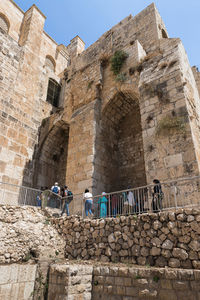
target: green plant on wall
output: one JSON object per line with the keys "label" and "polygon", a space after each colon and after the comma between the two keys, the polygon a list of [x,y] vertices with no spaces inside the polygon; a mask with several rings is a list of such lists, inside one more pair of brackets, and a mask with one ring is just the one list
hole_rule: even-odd
{"label": "green plant on wall", "polygon": [[91,89],[92,85],[94,82],[95,81],[91,81],[88,83],[87,90]]}
{"label": "green plant on wall", "polygon": [[156,135],[159,136],[165,136],[171,133],[171,134],[174,132],[178,132],[182,134],[185,134],[186,128],[185,121],[184,117],[172,116],[167,116],[160,120],[160,121],[157,126],[156,131]]}
{"label": "green plant on wall", "polygon": [[129,55],[125,52],[121,50],[117,51],[116,51],[113,56],[112,56],[110,61],[111,63],[111,69],[114,75],[118,75],[119,74],[122,67],[128,56]]}
{"label": "green plant on wall", "polygon": [[115,80],[119,82],[123,82],[126,81],[127,77],[126,79],[126,74],[124,73],[120,73],[116,76]]}

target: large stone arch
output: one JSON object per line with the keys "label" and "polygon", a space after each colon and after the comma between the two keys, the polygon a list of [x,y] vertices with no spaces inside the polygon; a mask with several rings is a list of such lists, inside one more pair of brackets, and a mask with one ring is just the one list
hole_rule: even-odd
{"label": "large stone arch", "polygon": [[[66,173],[67,163],[68,147],[69,127],[68,123],[63,120],[59,120],[51,124],[49,130],[46,134],[41,137],[42,141],[39,143],[39,147],[37,153],[35,157],[35,163],[33,181],[33,185],[39,187],[37,188],[44,187],[49,187],[53,185],[56,180],[60,185],[66,184]],[[46,122],[51,123],[47,119]]]}
{"label": "large stone arch", "polygon": [[139,98],[136,93],[130,92],[125,90],[116,92],[106,105],[102,106],[101,115],[99,122],[99,128],[97,134],[95,146],[94,175],[94,188],[97,193],[99,193],[103,191],[110,192],[127,188],[129,184],[133,187],[141,186],[146,184],[146,178],[143,143]]}

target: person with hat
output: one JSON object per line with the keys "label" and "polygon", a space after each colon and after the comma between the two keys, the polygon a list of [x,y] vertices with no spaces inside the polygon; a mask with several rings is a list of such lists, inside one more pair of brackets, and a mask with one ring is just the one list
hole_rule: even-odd
{"label": "person with hat", "polygon": [[50,207],[55,208],[59,208],[61,204],[60,201],[59,194],[60,196],[60,188],[58,184],[58,182],[54,182],[56,183],[51,187],[52,194],[50,202]]}
{"label": "person with hat", "polygon": [[60,194],[60,187],[59,187],[57,182],[55,182],[54,186],[51,187],[51,191],[56,194]]}

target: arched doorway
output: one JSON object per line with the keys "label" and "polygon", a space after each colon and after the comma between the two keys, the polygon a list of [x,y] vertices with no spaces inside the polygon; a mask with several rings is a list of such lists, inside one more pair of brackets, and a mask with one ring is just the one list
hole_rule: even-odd
{"label": "arched doorway", "polygon": [[69,127],[67,123],[62,120],[56,123],[47,134],[37,152],[35,161],[34,180],[34,186],[39,187],[37,188],[46,187],[50,188],[56,181],[61,185],[66,184],[66,173],[67,161],[68,147]]}
{"label": "arched doorway", "polygon": [[142,133],[140,109],[138,100],[121,92],[116,94],[114,98],[106,105],[102,112],[100,123],[99,134],[96,141],[96,149],[95,174],[97,194],[103,191],[110,192],[125,189],[130,185],[132,187],[138,187],[146,184],[146,179]]}

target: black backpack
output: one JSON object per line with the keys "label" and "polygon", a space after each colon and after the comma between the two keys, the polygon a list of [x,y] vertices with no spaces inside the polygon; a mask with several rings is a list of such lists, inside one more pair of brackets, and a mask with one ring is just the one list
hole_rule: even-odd
{"label": "black backpack", "polygon": [[73,193],[70,191],[68,191],[68,196],[67,194],[68,198],[68,200],[70,203],[73,199]]}

